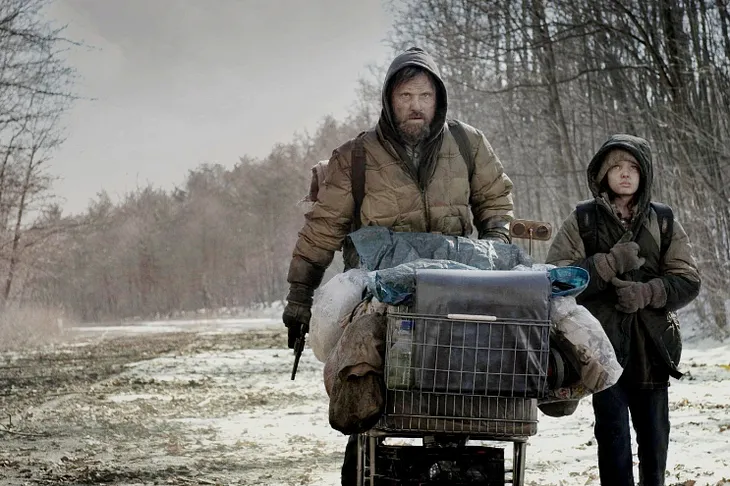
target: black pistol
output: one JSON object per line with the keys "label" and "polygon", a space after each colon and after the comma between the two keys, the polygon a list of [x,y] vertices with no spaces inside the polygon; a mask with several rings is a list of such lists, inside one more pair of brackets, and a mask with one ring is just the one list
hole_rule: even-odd
{"label": "black pistol", "polygon": [[299,362],[301,355],[304,349],[306,336],[308,332],[309,326],[308,324],[302,324],[300,334],[296,339],[294,347],[294,353],[295,357],[292,371],[291,380],[295,380],[296,375]]}

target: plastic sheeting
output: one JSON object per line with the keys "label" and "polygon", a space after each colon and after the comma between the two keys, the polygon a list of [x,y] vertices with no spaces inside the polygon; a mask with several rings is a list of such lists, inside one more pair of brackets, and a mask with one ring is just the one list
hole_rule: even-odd
{"label": "plastic sheeting", "polygon": [[401,264],[396,267],[370,272],[368,282],[368,289],[379,301],[392,305],[410,305],[415,291],[416,281],[416,271],[420,269],[454,269],[477,270],[471,266],[447,260],[418,259],[410,262]]}
{"label": "plastic sheeting", "polygon": [[325,362],[331,350],[335,347],[354,308],[362,301],[364,292],[369,280],[369,273],[361,269],[353,269],[346,272],[335,275],[321,287],[314,300],[311,317],[308,343],[316,358],[321,362]]}
{"label": "plastic sheeting", "polygon": [[516,245],[494,242],[486,240],[474,240],[464,237],[427,233],[395,232],[385,227],[367,226],[349,235],[361,259],[361,268],[369,270],[379,270],[393,267],[420,259],[447,260],[484,270],[509,270],[518,265],[531,265],[532,261],[528,254]]}
{"label": "plastic sheeting", "polygon": [[361,268],[372,271],[367,289],[382,302],[393,305],[408,305],[411,301],[415,286],[415,273],[417,269],[458,269],[509,270],[518,265],[528,266],[532,264],[530,257],[516,245],[430,233],[395,232],[385,227],[370,226],[362,228],[349,235],[361,259]]}
{"label": "plastic sheeting", "polygon": [[534,264],[530,266],[519,265],[512,270],[521,271],[534,271],[538,270],[547,272],[551,281],[552,293],[552,297],[576,296],[586,289],[589,283],[590,277],[589,272],[580,267],[567,266],[565,267],[559,267],[549,264]]}
{"label": "plastic sheeting", "polygon": [[552,295],[555,297],[576,296],[586,289],[588,285],[590,277],[588,271],[580,267],[568,266],[564,267],[554,267],[548,271],[552,286]]}
{"label": "plastic sheeting", "polygon": [[546,271],[551,281],[553,298],[551,316],[553,333],[569,344],[575,359],[579,363],[581,379],[573,385],[550,391],[544,402],[579,399],[602,390],[617,382],[622,370],[616,359],[614,351],[600,323],[583,307],[577,304],[574,297],[588,286],[588,273],[582,268],[535,264],[518,246],[487,241],[425,233],[397,233],[382,227],[365,227],[349,235],[361,258],[361,269],[354,269],[334,277],[320,289],[313,305],[309,344],[318,360],[324,362],[341,337],[353,311],[361,301],[366,288],[381,303],[395,305],[408,305],[415,290],[415,271],[421,268]]}
{"label": "plastic sheeting", "polygon": [[[369,272],[368,277],[368,289],[379,301],[392,305],[410,305],[415,292],[416,271],[420,269],[454,269],[479,270],[479,268],[449,260],[434,260],[422,258],[399,265],[395,267]],[[552,265],[535,264],[531,266],[519,265],[511,270],[520,271],[545,271],[550,278],[552,289],[552,296],[575,296],[582,292],[587,286],[589,281],[589,275],[587,271],[578,267],[556,267]]]}

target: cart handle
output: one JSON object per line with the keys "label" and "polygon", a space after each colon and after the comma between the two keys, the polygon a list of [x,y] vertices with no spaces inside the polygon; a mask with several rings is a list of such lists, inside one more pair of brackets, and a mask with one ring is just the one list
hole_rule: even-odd
{"label": "cart handle", "polygon": [[447,318],[453,320],[481,321],[486,321],[490,322],[497,321],[497,316],[491,315],[484,315],[462,314],[447,314]]}

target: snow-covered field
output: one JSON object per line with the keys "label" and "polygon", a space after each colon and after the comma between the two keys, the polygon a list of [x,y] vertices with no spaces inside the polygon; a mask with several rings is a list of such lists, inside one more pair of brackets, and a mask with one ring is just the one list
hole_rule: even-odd
{"label": "snow-covered field", "polygon": [[[322,382],[322,366],[308,348],[302,357],[295,382],[290,380],[292,353],[284,347],[283,325],[273,318],[144,322],[111,327],[85,327],[65,330],[79,349],[120,337],[139,344],[165,332],[171,336],[187,335],[177,349],[127,363],[114,376],[96,381],[89,377],[88,392],[75,391],[66,398],[48,396],[45,402],[13,418],[17,430],[53,430],[70,440],[49,440],[46,453],[50,465],[34,465],[47,476],[52,464],[57,478],[71,478],[69,458],[89,464],[116,473],[108,484],[227,484],[281,486],[287,485],[338,486],[339,470],[347,438],[329,427],[327,418],[328,400]],[[730,485],[730,343],[696,340],[685,347],[682,367],[689,372],[686,379],[671,382],[670,397],[672,429],[667,479],[667,485],[704,486]],[[574,415],[558,419],[539,415],[538,434],[528,441],[526,475],[528,485],[597,485],[596,447],[592,435],[592,411],[589,399],[582,402]],[[0,475],[14,460],[16,464],[29,447],[41,448],[42,438],[7,437],[5,452],[0,453]],[[0,484],[96,484],[72,481],[40,482],[20,480],[20,472],[14,479],[0,480]],[[65,431],[60,424],[72,421],[83,431],[78,437]],[[148,471],[173,468],[165,481]]]}
{"label": "snow-covered field", "polygon": [[[217,440],[228,447],[243,439],[253,447],[249,452],[264,464],[279,456],[311,458],[313,465],[325,459],[323,464],[306,473],[314,485],[330,486],[337,483],[339,473],[337,459],[344,447],[345,439],[327,424],[327,399],[321,380],[321,366],[308,349],[303,356],[296,381],[288,380],[292,360],[289,350],[243,350],[235,353],[191,356],[185,361],[161,358],[134,366],[130,373],[158,380],[186,380],[201,374],[223,381],[237,378],[242,393],[263,396],[291,395],[298,398],[283,406],[277,401],[270,405],[255,406],[236,415],[218,418],[192,418],[184,420],[190,427],[213,427],[220,430]],[[672,431],[668,470],[668,484],[697,481],[696,485],[716,485],[726,479],[730,484],[730,345],[709,341],[697,341],[684,350],[683,364],[689,376],[681,381],[673,381],[670,391]],[[540,415],[539,433],[528,442],[527,483],[538,485],[574,485],[597,484],[596,448],[592,433],[593,418],[590,400],[583,400],[577,412],[570,417],[556,418]],[[194,327],[204,332],[239,331],[259,326],[276,328],[280,322],[262,319],[235,321],[189,321],[173,323],[146,323],[126,331],[170,326],[170,330]],[[280,478],[270,470],[272,485]],[[243,377],[234,370],[246,370]]]}

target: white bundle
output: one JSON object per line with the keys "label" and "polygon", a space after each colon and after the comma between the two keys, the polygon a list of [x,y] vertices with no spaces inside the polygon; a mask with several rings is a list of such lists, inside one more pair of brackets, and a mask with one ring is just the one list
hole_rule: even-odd
{"label": "white bundle", "polygon": [[316,358],[321,362],[325,362],[330,352],[336,345],[343,332],[343,328],[354,308],[363,300],[363,294],[368,282],[368,271],[360,269],[351,269],[346,272],[338,274],[333,277],[321,287],[314,300],[311,317],[308,343]]}

